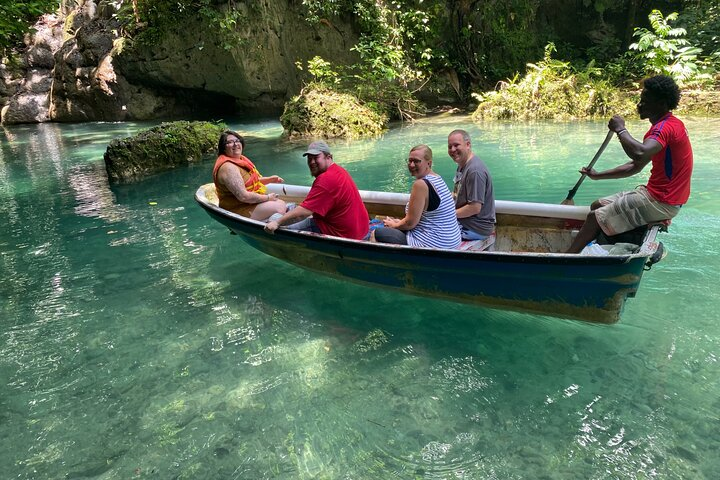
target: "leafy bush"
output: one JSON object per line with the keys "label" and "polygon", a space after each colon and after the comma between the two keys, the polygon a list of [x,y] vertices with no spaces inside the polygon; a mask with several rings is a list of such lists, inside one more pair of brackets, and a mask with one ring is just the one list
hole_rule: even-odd
{"label": "leafy bush", "polygon": [[121,24],[125,34],[135,40],[140,45],[147,45],[151,46],[169,32],[175,30],[189,19],[198,17],[206,23],[209,30],[217,32],[223,48],[229,50],[244,42],[237,29],[239,25],[249,21],[247,10],[252,2],[237,4],[233,2],[220,2],[216,0],[162,0],[134,1],[130,2],[120,0],[118,12],[115,16]]}
{"label": "leafy bush", "polygon": [[[358,43],[351,48],[360,56],[360,62],[337,70],[337,74],[330,79],[321,69],[313,74],[314,80],[355,96],[367,106],[381,115],[404,120],[412,119],[414,115],[423,112],[424,108],[413,94],[426,83],[431,71],[441,65],[445,65],[445,56],[442,50],[436,48],[438,35],[433,22],[441,16],[442,2],[429,2],[420,6],[414,1],[394,0],[379,3],[373,0],[302,0],[309,13],[307,19],[312,23],[320,22],[323,16],[350,14],[357,18],[361,33]],[[313,64],[307,68],[312,73]]]}
{"label": "leafy bush", "polygon": [[543,60],[535,64],[528,64],[528,70],[523,78],[515,77],[507,82],[499,82],[499,90],[473,95],[480,103],[473,115],[473,120],[478,121],[484,119],[522,119],[526,120],[551,119],[563,120],[575,118],[604,117],[613,113],[628,114],[634,111],[634,101],[601,77],[602,71],[591,63],[583,71],[576,71],[569,63],[551,58],[555,46],[551,43],[546,46]]}

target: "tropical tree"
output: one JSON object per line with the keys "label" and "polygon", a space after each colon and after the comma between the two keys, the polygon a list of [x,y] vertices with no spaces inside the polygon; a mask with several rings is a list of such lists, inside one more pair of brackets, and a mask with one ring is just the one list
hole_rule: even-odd
{"label": "tropical tree", "polygon": [[59,5],[59,0],[27,0],[22,2],[18,2],[6,0],[0,3],[0,56],[5,56],[11,48],[22,44],[23,36],[30,31],[33,24],[43,14],[52,12],[58,9]]}
{"label": "tropical tree", "polygon": [[637,42],[631,44],[629,48],[638,52],[636,58],[644,62],[645,74],[664,74],[673,77],[678,83],[682,84],[700,75],[700,71],[697,64],[698,56],[702,53],[702,49],[693,45],[685,38],[687,31],[683,28],[670,26],[670,23],[676,21],[679,14],[674,12],[664,17],[660,10],[652,10],[648,17],[653,31],[643,28],[636,28],[633,36],[638,38]]}

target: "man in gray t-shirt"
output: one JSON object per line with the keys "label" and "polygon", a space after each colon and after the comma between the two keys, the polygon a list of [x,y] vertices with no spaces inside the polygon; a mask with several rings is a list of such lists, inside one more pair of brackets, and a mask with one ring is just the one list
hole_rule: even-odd
{"label": "man in gray t-shirt", "polygon": [[454,130],[448,137],[448,154],[458,165],[454,180],[454,188],[453,195],[455,199],[456,213],[461,228],[463,240],[483,240],[494,231],[496,222],[495,211],[495,203],[491,176],[487,167],[472,151],[469,134],[463,130]]}

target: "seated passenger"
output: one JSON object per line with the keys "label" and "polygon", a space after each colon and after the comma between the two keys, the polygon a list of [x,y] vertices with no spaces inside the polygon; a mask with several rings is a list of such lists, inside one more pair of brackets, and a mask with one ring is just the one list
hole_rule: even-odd
{"label": "seated passenger", "polygon": [[473,152],[470,137],[467,131],[458,129],[451,132],[448,137],[448,154],[458,166],[455,174],[453,195],[455,199],[456,215],[460,224],[462,240],[470,241],[487,239],[495,230],[496,218],[495,203],[492,178],[486,164]]}
{"label": "seated passenger", "polygon": [[278,218],[271,219],[265,226],[266,232],[273,233],[281,226],[287,224],[289,229],[308,231],[357,240],[367,240],[369,227],[368,214],[354,180],[346,170],[335,163],[328,145],[323,141],[311,142],[303,156],[307,157],[307,162],[311,175],[315,178],[308,194],[301,204]]}
{"label": "seated passenger", "polygon": [[218,146],[218,157],[213,170],[213,178],[216,189],[220,207],[250,218],[256,220],[265,220],[275,213],[286,213],[286,203],[278,198],[278,194],[268,193],[265,185],[272,183],[283,183],[283,179],[277,175],[262,177],[254,165],[243,153],[245,143],[243,137],[234,131],[227,130],[220,135]]}
{"label": "seated passenger", "polygon": [[460,229],[455,212],[454,200],[443,179],[432,170],[432,150],[426,145],[419,145],[411,148],[408,159],[408,170],[416,179],[413,183],[409,201],[405,208],[406,214],[402,219],[386,218],[383,222],[386,228],[379,228],[374,231],[373,239],[378,242],[399,244],[422,247],[447,248],[457,248],[461,241]]}

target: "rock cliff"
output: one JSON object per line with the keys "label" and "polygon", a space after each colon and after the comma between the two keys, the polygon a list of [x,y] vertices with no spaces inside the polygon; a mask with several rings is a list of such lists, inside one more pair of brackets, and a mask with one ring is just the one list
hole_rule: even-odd
{"label": "rock cliff", "polygon": [[152,45],[138,45],[120,35],[121,27],[116,17],[115,2],[104,0],[79,0],[61,9],[57,16],[46,16],[36,26],[37,33],[27,39],[19,68],[11,69],[4,65],[0,72],[0,103],[3,123],[13,123],[138,120],[158,118],[196,117],[217,117],[234,114],[280,113],[285,101],[298,92],[301,84],[300,73],[294,64],[319,55],[330,61],[345,64],[355,60],[350,48],[358,38],[349,22],[322,22],[314,26],[305,21],[301,3],[291,0],[264,0],[234,4],[244,22],[237,25],[232,41],[209,28],[200,16],[178,25]]}

